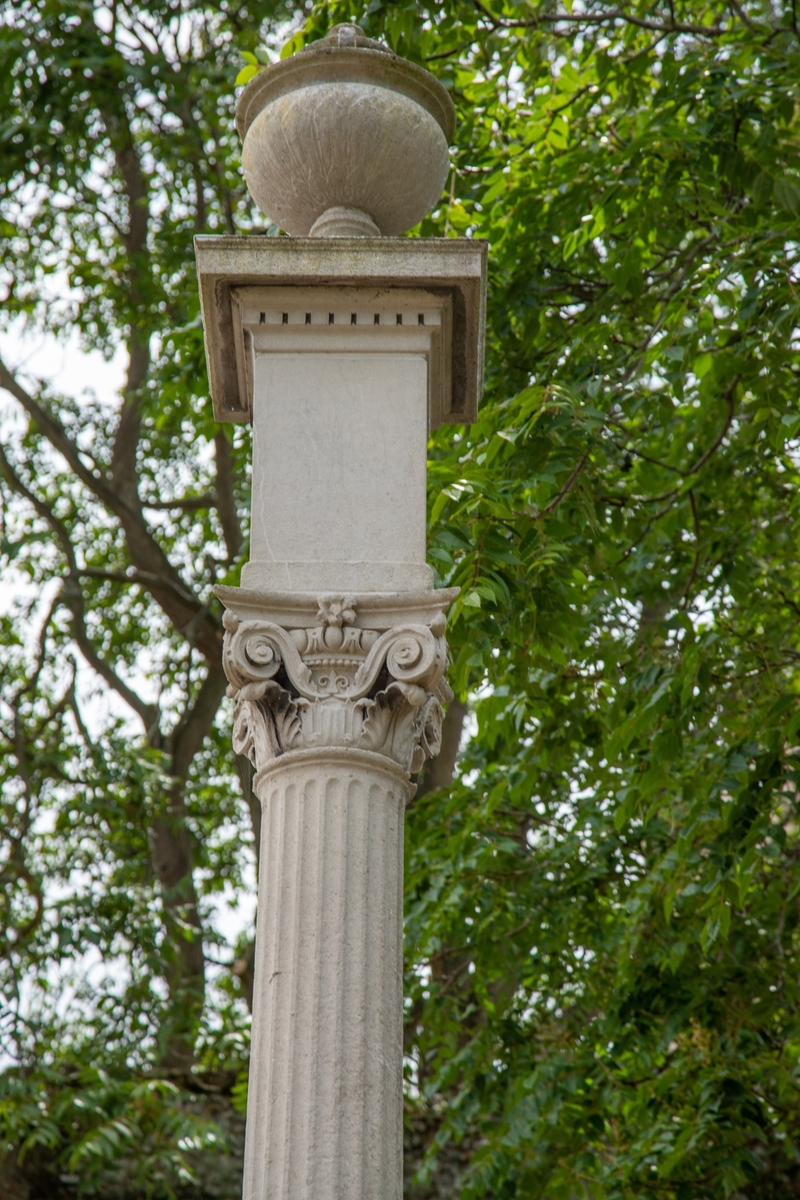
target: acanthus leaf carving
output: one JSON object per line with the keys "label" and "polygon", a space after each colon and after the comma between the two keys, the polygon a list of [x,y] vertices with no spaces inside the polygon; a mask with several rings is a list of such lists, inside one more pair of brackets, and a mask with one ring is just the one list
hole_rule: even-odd
{"label": "acanthus leaf carving", "polygon": [[234,714],[233,743],[235,751],[249,758],[257,769],[284,753],[302,744],[302,706],[306,701],[297,702],[288,692],[273,681],[246,684],[239,692]]}
{"label": "acanthus leaf carving", "polygon": [[430,624],[407,623],[381,632],[356,626],[357,604],[351,597],[324,597],[319,600],[315,626],[288,629],[262,620],[240,620],[226,612],[223,660],[229,681],[229,694],[235,697],[234,747],[249,757],[258,770],[278,756],[296,749],[325,746],[352,747],[383,754],[414,774],[427,758],[439,751],[443,705],[452,695],[444,677],[447,661],[443,616],[439,613]]}

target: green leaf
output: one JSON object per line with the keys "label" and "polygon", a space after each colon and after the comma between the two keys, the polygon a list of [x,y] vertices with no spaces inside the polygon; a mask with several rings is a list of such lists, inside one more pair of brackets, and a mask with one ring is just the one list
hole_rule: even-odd
{"label": "green leaf", "polygon": [[235,85],[238,86],[246,84],[259,73],[260,68],[257,66],[249,65],[240,69],[235,80]]}
{"label": "green leaf", "polygon": [[751,188],[753,197],[757,204],[766,204],[772,196],[775,185],[775,181],[770,173],[762,170],[756,177]]}
{"label": "green leaf", "polygon": [[800,184],[794,180],[784,176],[776,179],[774,188],[775,203],[795,216],[800,211]]}

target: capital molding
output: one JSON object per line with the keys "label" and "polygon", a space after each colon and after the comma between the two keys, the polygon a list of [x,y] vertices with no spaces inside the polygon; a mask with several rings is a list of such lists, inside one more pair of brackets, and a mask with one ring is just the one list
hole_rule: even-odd
{"label": "capital molding", "polygon": [[478,239],[365,237],[277,238],[260,236],[197,235],[195,245],[210,386],[216,421],[250,421],[253,408],[253,363],[255,355],[282,353],[289,349],[352,344],[356,350],[391,348],[425,355],[429,363],[429,424],[432,429],[443,423],[469,423],[475,420],[483,383],[488,244]]}
{"label": "capital molding", "polygon": [[219,588],[217,593],[226,605],[223,663],[229,683],[228,694],[236,701],[233,736],[235,751],[248,757],[256,768],[256,791],[260,774],[280,757],[300,751],[347,748],[382,755],[411,775],[419,771],[427,758],[439,753],[444,704],[453,697],[446,680],[447,657],[445,608],[455,596],[456,590],[388,597],[327,594],[317,597],[307,594],[260,596],[260,605],[252,592],[240,598],[241,589]]}

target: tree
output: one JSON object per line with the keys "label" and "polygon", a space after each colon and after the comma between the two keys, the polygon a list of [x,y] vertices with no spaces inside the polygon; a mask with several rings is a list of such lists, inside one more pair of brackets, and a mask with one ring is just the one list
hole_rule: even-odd
{"label": "tree", "polygon": [[[32,597],[4,618],[3,729],[6,852],[4,857],[6,1045],[21,1069],[8,1075],[10,1143],[42,1144],[81,1179],[114,1155],[119,1138],[146,1141],[141,1177],[149,1178],[165,1144],[178,1172],[184,1169],[177,1141],[188,1136],[175,1086],[207,1054],[213,1067],[241,1064],[245,1021],[226,971],[218,982],[207,975],[221,942],[205,919],[210,897],[241,884],[252,841],[228,744],[220,618],[210,587],[232,578],[245,544],[247,443],[215,425],[208,410],[191,240],[197,230],[248,228],[249,206],[235,165],[232,74],[261,24],[281,20],[281,6],[194,9],[158,4],[128,9],[46,3],[11,5],[3,29],[3,267],[8,289],[6,312],[52,331],[78,330],[86,346],[112,354],[121,342],[127,349],[127,380],[115,413],[91,397],[56,397],[0,368],[0,381],[26,419],[0,455],[4,492],[4,554],[30,582]],[[86,721],[74,680],[78,656],[119,707],[102,700],[105,719]],[[112,1080],[85,1122],[70,1101],[82,1102],[71,1073],[90,1089],[101,1066]],[[145,1104],[127,1082],[156,1064],[160,1081]],[[80,1019],[63,1010],[62,978],[73,989]],[[88,976],[86,950],[91,946],[105,969]],[[24,1114],[46,1095],[39,1125]],[[65,302],[52,296],[52,280],[69,289]]]}
{"label": "tree", "polygon": [[[325,3],[312,9],[142,6],[125,10],[12,5],[2,31],[4,271],[10,284],[6,312],[57,331],[78,328],[88,347],[128,346],[129,379],[115,414],[89,398],[56,396],[3,368],[0,382],[14,401],[2,456],[4,554],[31,582],[26,598],[3,621],[5,1013],[4,1138],[23,1174],[72,1175],[113,1195],[113,1161],[126,1151],[125,1186],[135,1195],[136,1173],[165,1196],[195,1160],[221,1144],[208,1107],[189,1102],[203,1087],[242,1096],[247,1017],[230,965],[246,976],[246,945],[225,946],[208,919],[215,895],[242,892],[253,797],[230,752],[213,582],[235,582],[246,551],[247,430],[230,440],[210,419],[191,248],[193,231],[258,229],[238,171],[231,85],[240,57],[287,22],[291,52],[348,18],[436,72],[451,90],[460,116],[449,192],[419,233],[488,237],[492,258],[486,393],[477,425],[432,439],[430,561],[462,592],[451,619],[452,683],[472,709],[455,782],[440,762],[423,781],[407,818],[407,1022],[409,1139],[424,1161],[409,1195],[592,1197],[792,1196],[800,1184],[798,773],[798,271],[800,34],[792,2],[513,3]],[[77,662],[140,723],[81,707]],[[69,302],[47,304],[48,279],[69,276]],[[69,985],[81,1012],[66,1010],[57,988]],[[106,969],[87,976],[87,944]]]}

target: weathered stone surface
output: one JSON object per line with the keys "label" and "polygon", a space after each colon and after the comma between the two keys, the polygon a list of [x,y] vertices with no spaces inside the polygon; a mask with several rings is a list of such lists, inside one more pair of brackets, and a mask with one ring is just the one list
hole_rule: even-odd
{"label": "weathered stone surface", "polygon": [[[383,631],[407,624],[421,624],[432,627],[437,626],[459,593],[459,588],[445,588],[436,590],[363,593],[348,597],[348,623],[360,629]],[[334,601],[335,596],[316,598],[302,593],[283,591],[265,593],[243,587],[218,586],[213,590],[227,610],[240,621],[265,621],[291,629],[307,629],[320,624],[320,602]]]}
{"label": "weathered stone surface", "polygon": [[316,219],[309,230],[309,237],[374,237],[381,236],[380,230],[370,216],[361,210],[345,206],[332,206]]}
{"label": "weathered stone surface", "polygon": [[241,371],[251,389],[254,438],[250,559],[241,576],[244,586],[257,589],[314,592],[343,588],[359,591],[431,589],[434,575],[425,561],[426,499],[426,444],[433,411],[440,415],[452,388],[451,370],[454,315],[452,297],[426,289],[244,287],[231,293],[244,332]]}
{"label": "weathered stone surface", "polygon": [[263,72],[244,90],[238,110],[248,184],[263,210],[299,238],[198,238],[196,248],[211,387],[217,419],[253,421],[254,445],[251,551],[240,589],[216,589],[226,607],[224,664],[235,706],[234,747],[255,765],[253,788],[263,808],[244,1200],[398,1200],[402,1194],[402,893],[403,813],[413,774],[440,749],[446,682],[445,610],[454,593],[435,593],[425,556],[426,442],[429,428],[474,419],[482,381],[487,247],[468,240],[413,241],[361,235],[402,232],[430,209],[444,185],[453,114],[447,94],[428,73],[387,53],[351,27],[341,27],[325,42]]}
{"label": "weathered stone surface", "polygon": [[409,790],[405,772],[380,755],[323,748],[279,758],[258,773],[263,814],[254,1010],[261,1016],[253,1025],[243,1195],[252,1200],[399,1200],[402,1193],[402,903],[403,811]]}
{"label": "weathered stone surface", "polygon": [[428,428],[442,420],[466,419],[466,401],[477,396],[481,363],[485,248],[446,240],[435,247],[408,241],[247,239],[249,250],[230,238],[198,245],[210,366],[235,385],[254,424],[252,552],[240,589],[217,589],[227,608],[224,665],[235,701],[234,746],[255,764],[254,790],[263,805],[262,850],[244,1197],[248,1200],[387,1200],[401,1195],[402,813],[410,778],[440,746],[443,705],[448,699],[444,613],[456,592],[434,592],[425,558],[425,465]]}
{"label": "weathered stone surface", "polygon": [[[432,588],[432,569],[425,563],[426,495],[427,384],[426,359],[418,353],[308,352],[256,355],[255,366],[254,440],[250,561],[241,572],[244,586],[268,590],[326,591],[336,587],[367,591]],[[340,345],[350,340],[348,325]]]}
{"label": "weathered stone surface", "polygon": [[[244,140],[242,158],[246,183],[259,208],[289,234],[305,237],[327,209],[346,207],[365,213],[383,235],[399,235],[423,218],[440,199],[449,167],[448,143],[454,131],[455,113],[447,92],[429,72],[388,52],[385,47],[362,37],[354,26],[341,26],[329,38],[260,72],[245,88],[238,103],[237,124]],[[330,227],[314,231],[329,236],[338,232]]]}
{"label": "weathered stone surface", "polygon": [[[270,600],[265,596],[264,615],[253,614],[244,620],[231,608],[226,612],[223,660],[231,696],[235,699],[234,748],[251,759],[257,771],[253,786],[258,795],[260,774],[284,754],[322,748],[361,750],[384,756],[408,775],[417,773],[426,759],[438,753],[443,706],[452,696],[445,679],[447,660],[444,613],[439,609],[427,620],[414,620],[415,612],[409,605],[405,618],[381,630],[357,624],[359,597],[327,595],[305,601],[306,614],[316,609],[315,621],[284,627],[269,620]],[[218,594],[235,604],[236,589],[218,589]]]}
{"label": "weathered stone surface", "polygon": [[259,907],[244,1185],[246,1200],[400,1200],[403,1188],[402,1105],[402,903],[404,806],[413,789],[408,776],[439,750],[444,702],[448,700],[444,607],[453,594],[364,598],[355,595],[273,596],[220,588],[226,603],[224,665],[234,700],[234,747],[256,766],[253,787],[263,806]]}
{"label": "weathered stone surface", "polygon": [[246,183],[259,208],[281,228],[296,236],[307,236],[320,215],[336,206],[346,206],[366,212],[383,235],[399,235],[422,219],[440,200],[449,168],[448,148],[441,128],[431,115],[409,98],[383,87],[360,83],[321,83],[276,99],[258,115],[245,140],[242,157]]}

